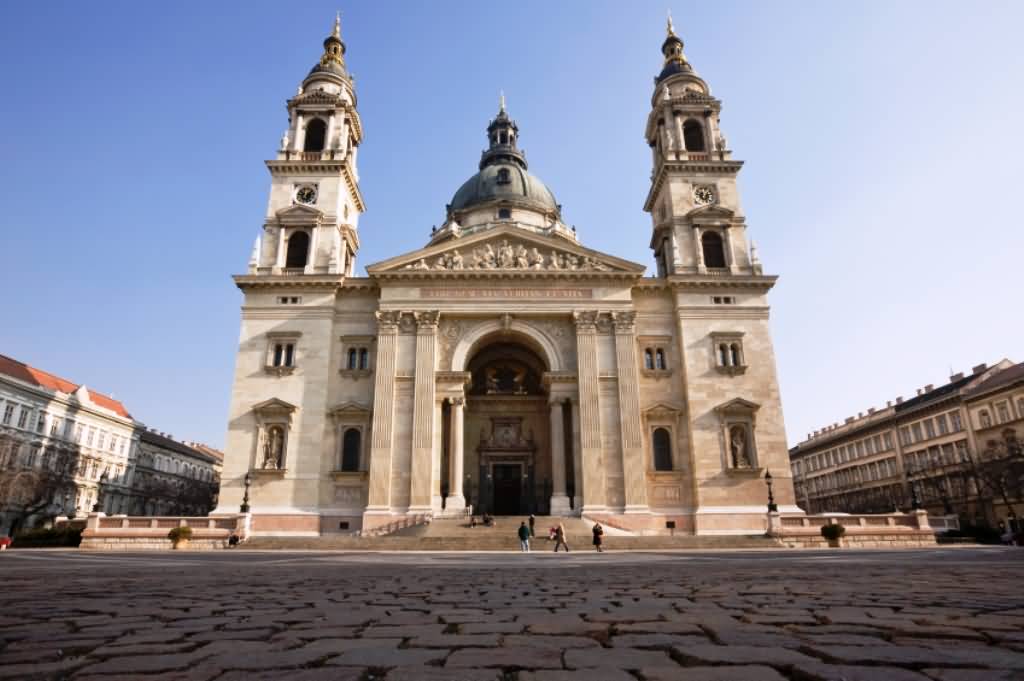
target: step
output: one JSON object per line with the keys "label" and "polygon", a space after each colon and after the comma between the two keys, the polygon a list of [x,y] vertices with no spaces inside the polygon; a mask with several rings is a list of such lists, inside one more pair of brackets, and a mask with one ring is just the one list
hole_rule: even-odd
{"label": "step", "polygon": [[[401,536],[365,537],[343,536],[299,537],[253,537],[240,548],[255,550],[285,550],[428,551],[519,551],[519,539],[513,534],[482,534],[475,536]],[[781,546],[776,540],[761,535],[743,536],[621,536],[605,537],[603,544],[607,550],[658,550],[772,548]],[[571,549],[586,550],[591,548],[591,535],[568,535],[568,543]],[[553,550],[554,543],[542,537],[534,537],[530,546],[535,550]]]}

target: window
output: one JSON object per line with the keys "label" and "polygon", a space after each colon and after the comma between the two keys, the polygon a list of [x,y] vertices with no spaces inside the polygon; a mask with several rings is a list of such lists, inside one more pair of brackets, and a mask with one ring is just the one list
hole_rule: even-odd
{"label": "window", "polygon": [[299,304],[301,301],[301,297],[295,296],[282,296],[277,298],[278,304],[286,305],[290,305]]}
{"label": "window", "polygon": [[647,370],[654,370],[654,363],[652,351],[649,349],[644,349],[644,368]]}
{"label": "window", "polygon": [[911,440],[910,431],[908,427],[904,426],[899,429],[899,435],[900,441],[902,446],[907,446],[911,444]]}
{"label": "window", "polygon": [[50,437],[56,437],[58,433],[60,426],[60,418],[55,417],[51,419],[50,432]]}
{"label": "window", "polygon": [[718,232],[712,231],[707,231],[701,237],[701,243],[704,265],[709,268],[725,268],[726,266],[724,247],[722,237]]}
{"label": "window", "polygon": [[738,344],[734,342],[729,346],[730,360],[731,366],[742,366],[743,364],[740,351]]}
{"label": "window", "polygon": [[511,218],[511,210],[507,208],[502,208],[498,210],[498,219],[502,219],[502,220]]}
{"label": "window", "polygon": [[117,448],[118,436],[112,434],[110,440],[109,451],[115,452]]}
{"label": "window", "polygon": [[1002,424],[1011,420],[1009,409],[1009,403],[1005,401],[996,404],[996,411],[997,423]]}
{"label": "window", "polygon": [[374,341],[373,337],[367,336],[341,336],[342,348],[341,373],[350,375],[354,378],[359,378],[367,374],[370,370],[370,344]]}
{"label": "window", "polygon": [[656,428],[653,432],[652,438],[654,459],[654,466],[656,471],[670,471],[673,469],[671,439],[669,432],[666,428]]}
{"label": "window", "polygon": [[924,422],[924,427],[927,438],[935,438],[935,430],[934,425],[932,419],[926,419]]}
{"label": "window", "polygon": [[18,427],[23,429],[27,426],[27,421],[30,411],[27,407],[23,406],[20,409],[18,423]]}
{"label": "window", "polygon": [[736,300],[735,296],[712,296],[712,303],[717,305],[726,304],[735,304]]}
{"label": "window", "polygon": [[937,430],[940,435],[944,435],[948,433],[948,426],[946,416],[945,414],[940,414],[934,418],[936,424]]}
{"label": "window", "polygon": [[866,454],[869,456],[875,454],[875,445],[873,439],[869,438],[863,442],[866,450]]}
{"label": "window", "polygon": [[914,442],[919,442],[923,440],[922,434],[921,423],[917,422],[911,425],[911,430],[913,437]]}
{"label": "window", "polygon": [[13,417],[14,405],[8,402],[5,407],[2,421],[4,425],[9,425]]}
{"label": "window", "polygon": [[295,231],[288,239],[285,268],[302,268],[306,266],[307,262],[309,246],[309,235],[304,231]]}
{"label": "window", "polygon": [[991,416],[987,410],[981,410],[979,413],[979,420],[981,428],[987,428],[992,425]]}
{"label": "window", "polygon": [[655,369],[663,371],[667,369],[664,350],[658,347],[655,351]]}
{"label": "window", "polygon": [[1017,408],[1018,418],[1024,418],[1024,397],[1022,397],[1017,399]]}
{"label": "window", "polygon": [[341,471],[351,472],[355,472],[359,470],[360,466],[361,444],[361,433],[359,429],[355,428],[349,428],[344,431],[341,467]]}
{"label": "window", "polygon": [[949,416],[952,429],[953,432],[958,432],[962,431],[962,424],[959,412],[950,412]]}
{"label": "window", "polygon": [[45,430],[45,424],[46,418],[45,414],[41,412],[38,416],[36,422],[36,431],[39,433],[43,433]]}
{"label": "window", "polygon": [[722,373],[733,375],[744,373],[746,369],[746,365],[742,341],[743,334],[739,332],[715,332],[711,334],[713,345],[713,351],[717,369]]}
{"label": "window", "polygon": [[496,180],[497,184],[508,184],[511,182],[510,173],[509,169],[505,168],[500,168],[497,173],[497,177]]}
{"label": "window", "polygon": [[323,151],[326,137],[326,124],[321,118],[314,118],[306,125],[306,132],[303,150],[309,152]]}
{"label": "window", "polygon": [[686,151],[705,151],[705,147],[703,126],[697,121],[693,119],[688,119],[683,126],[683,136]]}
{"label": "window", "polygon": [[884,444],[886,450],[890,450],[893,449],[893,440],[891,432],[886,432],[882,435]]}

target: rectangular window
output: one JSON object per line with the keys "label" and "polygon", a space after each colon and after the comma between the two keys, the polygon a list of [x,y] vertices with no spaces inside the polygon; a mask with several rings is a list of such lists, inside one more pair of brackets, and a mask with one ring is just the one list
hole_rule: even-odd
{"label": "rectangular window", "polygon": [[950,421],[952,428],[952,432],[959,432],[963,429],[959,412],[954,411],[949,413]]}
{"label": "rectangular window", "polygon": [[891,432],[884,432],[883,435],[883,439],[884,445],[886,450],[890,450],[893,449],[893,440]]}
{"label": "rectangular window", "polygon": [[2,421],[4,425],[9,425],[13,417],[14,408],[13,404],[8,403],[5,407],[3,415],[3,421]]}
{"label": "rectangular window", "polygon": [[23,405],[20,409],[18,421],[18,428],[24,429],[26,426],[29,413],[29,409]]}
{"label": "rectangular window", "polygon": [[875,447],[873,439],[869,438],[865,441],[865,448],[868,456],[875,454]]}
{"label": "rectangular window", "polygon": [[941,414],[935,417],[935,421],[937,430],[940,435],[944,435],[948,433],[948,426],[946,416],[945,414]]}
{"label": "rectangular window", "polygon": [[858,457],[865,457],[865,450],[864,441],[858,441],[856,444]]}
{"label": "rectangular window", "polygon": [[51,421],[50,436],[55,437],[57,436],[60,426],[60,419],[55,417]]}
{"label": "rectangular window", "polygon": [[105,444],[106,432],[100,430],[97,442],[97,449],[103,449]]}
{"label": "rectangular window", "polygon": [[277,343],[274,345],[273,362],[273,366],[278,367],[294,367],[294,343]]}
{"label": "rectangular window", "polygon": [[1011,420],[1009,409],[1009,404],[1005,401],[996,404],[997,423],[1002,424]]}
{"label": "rectangular window", "polygon": [[112,434],[109,447],[109,451],[114,452],[116,451],[116,449],[118,438],[117,436]]}
{"label": "rectangular window", "polygon": [[125,449],[126,441],[125,437],[120,439],[119,448],[119,453],[122,455],[126,454],[125,453]]}
{"label": "rectangular window", "polygon": [[96,431],[95,427],[89,427],[87,431],[86,440],[86,446],[92,446],[94,439]]}
{"label": "rectangular window", "polygon": [[919,442],[923,440],[922,434],[921,423],[917,422],[911,425],[911,430],[913,437],[914,442]]}
{"label": "rectangular window", "polygon": [[910,431],[908,427],[904,426],[899,429],[899,433],[900,441],[903,446],[907,446],[911,444]]}
{"label": "rectangular window", "polygon": [[40,413],[37,418],[36,425],[36,431],[39,433],[43,433],[45,430],[45,425],[46,417],[45,413]]}
{"label": "rectangular window", "polygon": [[932,419],[926,419],[924,422],[924,427],[927,438],[935,438],[935,430],[934,425]]}

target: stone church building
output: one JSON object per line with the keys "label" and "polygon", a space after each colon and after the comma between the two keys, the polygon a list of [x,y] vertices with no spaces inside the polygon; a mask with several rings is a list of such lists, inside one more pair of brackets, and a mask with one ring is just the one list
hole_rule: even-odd
{"label": "stone church building", "polygon": [[767,295],[777,277],[764,274],[748,236],[736,182],[742,162],[734,159],[719,126],[721,103],[689,63],[670,22],[644,134],[652,154],[652,183],[643,208],[651,214],[655,276],[645,276],[646,266],[590,249],[565,222],[553,192],[528,168],[517,124],[502,105],[486,129],[487,146],[473,175],[453,193],[444,223],[421,248],[366,267],[367,276],[357,276],[354,263],[362,239],[383,238],[379,231],[360,234],[358,222],[365,209],[356,163],[363,128],[337,22],[320,58],[287,104],[290,125],[269,168],[272,183],[266,218],[245,274],[234,277],[244,302],[218,513],[236,513],[246,497],[256,535],[313,535],[378,527],[404,518],[466,513],[586,515],[628,530],[741,535],[765,530],[768,471],[780,509],[796,513],[769,322]]}

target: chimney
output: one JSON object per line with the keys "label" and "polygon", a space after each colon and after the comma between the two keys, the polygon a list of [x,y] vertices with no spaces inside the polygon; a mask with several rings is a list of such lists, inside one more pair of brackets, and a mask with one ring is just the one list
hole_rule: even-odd
{"label": "chimney", "polygon": [[887,408],[891,407],[892,405],[892,401],[890,400],[888,400],[886,404]]}
{"label": "chimney", "polygon": [[902,396],[898,396],[895,401],[897,405],[902,404],[903,400]]}
{"label": "chimney", "polygon": [[978,375],[986,371],[988,367],[986,363],[981,364],[977,365],[972,368],[972,375]]}
{"label": "chimney", "polygon": [[852,417],[847,417],[844,422],[846,424],[852,423],[854,421],[854,417],[850,416]]}
{"label": "chimney", "polygon": [[927,384],[924,388],[924,392],[926,393],[930,392],[934,390],[934,384]]}
{"label": "chimney", "polygon": [[963,372],[959,372],[950,376],[950,382],[956,382],[961,380],[965,377],[964,376]]}
{"label": "chimney", "polygon": [[877,410],[873,407],[869,407],[871,408],[868,408],[868,413],[869,415],[873,415],[876,411]]}
{"label": "chimney", "polygon": [[917,392],[917,396],[920,396],[922,393],[922,389],[920,388],[918,388],[916,392]]}

